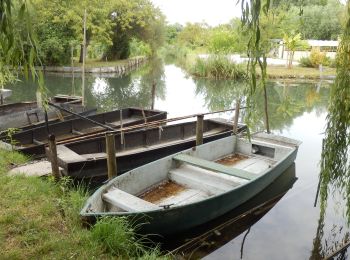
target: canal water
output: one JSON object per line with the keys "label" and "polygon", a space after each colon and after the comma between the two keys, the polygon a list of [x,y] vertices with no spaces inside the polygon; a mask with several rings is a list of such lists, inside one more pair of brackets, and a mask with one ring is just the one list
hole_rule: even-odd
{"label": "canal water", "polygon": [[[321,214],[320,203],[314,204],[318,181],[322,139],[324,135],[330,82],[326,81],[312,82],[303,82],[279,80],[268,83],[269,110],[272,132],[302,141],[295,164],[285,173],[285,178],[277,181],[265,194],[259,195],[252,203],[216,222],[206,225],[189,233],[168,238],[164,247],[171,250],[187,242],[194,242],[177,253],[187,258],[205,257],[207,259],[319,259],[325,257],[340,248],[349,238],[349,215],[343,198],[347,196],[336,191],[329,198],[323,215]],[[239,82],[196,79],[189,76],[180,68],[172,64],[164,64],[159,59],[151,66],[144,67],[137,71],[123,77],[110,77],[106,75],[88,76],[86,80],[85,98],[87,106],[95,106],[101,111],[107,111],[116,108],[134,106],[150,108],[153,102],[154,108],[168,111],[168,118],[184,115],[233,108],[237,98],[243,95],[243,84]],[[74,82],[71,74],[49,74],[44,77],[51,96],[59,93],[81,95],[81,80],[79,75],[75,75]],[[7,87],[13,88],[13,95],[9,101],[34,100],[36,88],[34,84],[23,81]],[[255,112],[254,130],[263,130],[263,100],[258,98],[258,111]],[[232,113],[223,113],[215,116],[232,118]],[[152,98],[152,85],[155,86],[155,94]],[[348,254],[344,252],[341,257],[346,260]],[[245,218],[238,216],[245,212]],[[267,199],[268,203],[261,206]],[[266,194],[270,195],[265,200]],[[206,234],[205,238],[200,235]]]}

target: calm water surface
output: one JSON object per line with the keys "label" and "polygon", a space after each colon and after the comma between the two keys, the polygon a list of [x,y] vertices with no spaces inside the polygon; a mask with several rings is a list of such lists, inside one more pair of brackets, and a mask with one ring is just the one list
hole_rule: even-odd
{"label": "calm water surface", "polygon": [[[318,259],[328,255],[341,246],[349,231],[347,223],[349,218],[345,213],[345,208],[341,196],[330,196],[324,216],[320,215],[319,202],[317,207],[313,207],[318,181],[321,146],[325,124],[330,82],[304,83],[278,81],[269,83],[268,91],[270,106],[269,106],[271,125],[274,133],[297,139],[302,141],[295,164],[295,174],[298,179],[293,186],[273,207],[253,221],[240,224],[241,230],[237,231],[237,227],[230,227],[225,230],[225,238],[220,242],[212,242],[211,250],[198,254],[210,259]],[[234,100],[242,94],[242,83],[227,81],[196,80],[188,76],[179,68],[174,65],[163,65],[161,61],[157,61],[153,66],[146,67],[127,76],[119,77],[88,76],[85,96],[87,105],[96,106],[101,111],[130,106],[137,106],[150,108],[152,103],[152,84],[156,83],[155,96],[153,102],[156,109],[168,111],[171,117],[230,108],[234,106]],[[46,82],[51,95],[60,93],[81,95],[80,87],[82,81],[76,77],[72,85],[72,75],[46,75]],[[31,100],[35,99],[35,85],[24,82],[20,82],[10,87],[15,91],[10,101]],[[258,131],[263,125],[262,112],[257,110],[255,127]],[[233,118],[231,113],[223,113],[218,115],[227,118]],[[255,222],[250,228],[248,233],[249,224]],[[200,246],[195,250],[201,252]],[[177,237],[171,238],[176,241]],[[344,260],[347,256],[343,254]]]}

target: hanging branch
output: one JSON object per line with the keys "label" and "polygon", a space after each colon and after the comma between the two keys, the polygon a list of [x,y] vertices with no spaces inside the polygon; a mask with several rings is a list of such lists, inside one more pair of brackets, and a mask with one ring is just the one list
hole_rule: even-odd
{"label": "hanging branch", "polygon": [[350,4],[348,1],[347,6],[347,20],[342,37],[337,50],[337,75],[334,83],[331,88],[331,94],[329,106],[329,113],[327,117],[327,125],[325,133],[324,145],[322,153],[320,179],[321,179],[320,191],[321,207],[326,207],[326,202],[331,183],[333,189],[337,189],[343,194],[346,199],[347,209],[347,215],[350,216],[350,128],[350,76],[349,72],[350,64]]}
{"label": "hanging branch", "polygon": [[[270,129],[268,115],[268,105],[266,85],[266,81],[267,75],[266,70],[267,66],[266,57],[266,48],[263,47],[261,39],[260,19],[261,9],[265,15],[267,15],[271,4],[270,0],[241,0],[242,17],[241,18],[242,24],[249,36],[247,55],[248,55],[249,59],[247,67],[249,78],[250,86],[247,92],[247,105],[253,109],[248,110],[247,116],[248,126],[251,122],[252,115],[256,110],[257,105],[253,98],[256,93],[258,83],[262,87],[264,92],[264,101],[265,127],[267,132],[270,133]],[[257,75],[256,68],[259,65],[261,77],[257,83]]]}
{"label": "hanging branch", "polygon": [[[9,68],[10,73],[16,73],[18,68],[22,69],[26,78],[28,78],[30,73],[34,81],[38,82],[38,90],[42,93],[43,106],[47,109],[47,99],[42,72],[35,69],[35,65],[41,65],[37,46],[38,46],[36,37],[31,24],[30,8],[27,0],[17,1],[15,5],[11,0],[4,0],[0,2],[0,12],[1,16],[0,23],[0,64],[4,65]],[[1,76],[3,77],[4,72],[2,69]],[[15,77],[18,75],[11,74]]]}

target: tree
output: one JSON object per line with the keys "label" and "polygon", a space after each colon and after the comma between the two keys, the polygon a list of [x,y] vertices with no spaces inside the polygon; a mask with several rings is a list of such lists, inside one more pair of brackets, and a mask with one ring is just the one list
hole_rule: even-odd
{"label": "tree", "polygon": [[197,47],[202,47],[206,45],[207,41],[208,33],[207,35],[208,30],[208,26],[207,24],[199,23],[187,23],[183,29],[178,35],[178,42],[182,45],[184,45],[192,49],[194,49]]}
{"label": "tree", "polygon": [[6,83],[15,79],[17,76],[16,72],[19,67],[23,69],[25,76],[28,77],[28,72],[30,71],[33,79],[36,79],[39,83],[39,87],[44,93],[44,88],[42,74],[36,72],[34,65],[41,62],[38,57],[37,40],[32,30],[31,23],[30,6],[26,0],[19,0],[14,2],[9,0],[1,1],[0,8],[1,19],[0,20],[0,83],[2,86]]}
{"label": "tree", "polygon": [[219,54],[226,54],[234,52],[237,49],[236,44],[238,36],[232,31],[226,28],[218,27],[211,31],[210,34],[208,44],[208,49],[210,53]]}
{"label": "tree", "polygon": [[[86,43],[88,47],[94,41],[105,46],[112,44],[111,39],[113,20],[109,16],[111,12],[111,5],[109,1],[105,0],[100,1],[96,0],[85,0],[81,1],[67,0],[60,1],[58,0],[47,1],[43,0],[33,0],[36,14],[36,18],[34,21],[34,28],[38,35],[40,40],[40,45],[43,59],[46,64],[64,64],[68,62],[70,58],[70,50],[72,45],[81,45],[83,35],[83,22],[84,10],[87,9],[87,39]],[[82,60],[82,50],[80,53],[80,60]]]}
{"label": "tree", "polygon": [[165,29],[166,33],[166,40],[168,44],[174,44],[177,38],[179,33],[183,30],[183,26],[181,24],[177,23],[174,24],[168,25],[167,25]]}
{"label": "tree", "polygon": [[301,39],[301,34],[299,33],[295,34],[293,31],[290,35],[286,34],[284,35],[283,40],[284,44],[286,47],[288,51],[287,60],[287,66],[289,69],[292,68],[292,64],[294,56],[295,51],[299,49],[304,49],[307,47],[307,43]]}
{"label": "tree", "polygon": [[112,7],[111,12],[114,18],[114,25],[112,31],[112,43],[105,53],[104,58],[111,60],[115,59],[126,58],[130,55],[130,42],[132,38],[136,38],[145,42],[150,45],[153,53],[155,53],[158,47],[163,43],[165,31],[164,30],[165,19],[160,10],[154,7],[150,0],[136,0],[134,1],[120,0],[111,3]]}
{"label": "tree", "polygon": [[[328,0],[326,5],[311,5],[303,7],[303,14],[301,18],[301,22],[299,27],[299,31],[304,39],[332,40],[337,40],[341,32],[341,22],[343,15],[344,7],[339,1],[335,0]],[[291,11],[295,14],[297,14],[296,7]]]}

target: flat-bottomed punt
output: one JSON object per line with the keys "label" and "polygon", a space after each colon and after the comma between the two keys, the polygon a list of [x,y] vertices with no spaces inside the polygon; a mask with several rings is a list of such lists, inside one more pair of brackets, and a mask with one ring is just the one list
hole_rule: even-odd
{"label": "flat-bottomed punt", "polygon": [[[196,122],[185,122],[176,124],[145,128],[121,134],[117,132],[115,139],[117,170],[119,174],[174,153],[187,149],[195,145],[196,135]],[[104,135],[99,137],[63,144],[57,146],[58,160],[59,165],[63,170],[63,174],[79,179],[82,178],[100,178],[102,182],[107,179],[107,164],[106,143]],[[218,119],[209,119],[204,121],[203,128],[204,128],[203,141],[208,142],[231,135],[233,127],[231,122]],[[244,130],[247,126],[239,124],[238,129],[240,131]]]}
{"label": "flat-bottomed punt", "polygon": [[[21,102],[5,104],[0,106],[0,131],[3,131],[9,128],[18,128],[23,130],[33,128],[42,125],[45,119],[45,114],[44,109],[39,108],[37,102]],[[86,115],[88,114],[95,113],[96,110],[87,110],[82,104],[82,98],[75,96],[59,95],[55,95],[50,101],[55,104],[60,106],[73,112]],[[73,118],[71,115],[65,112],[59,111],[53,108],[48,108],[48,116],[49,120],[61,120],[65,117]]]}
{"label": "flat-bottomed punt", "polygon": [[101,187],[90,197],[81,211],[81,215],[84,221],[92,222],[97,218],[105,216],[111,216],[115,217],[124,216],[130,217],[135,224],[142,224],[139,232],[157,234],[170,234],[183,231],[193,227],[207,222],[237,207],[251,198],[268,186],[288,168],[295,160],[300,142],[287,138],[260,133],[253,136],[250,142],[244,137],[232,136],[220,139],[164,158],[135,169],[113,179]]}
{"label": "flat-bottomed punt", "polygon": [[[139,108],[124,108],[124,109],[107,112],[89,116],[87,118],[104,125],[114,128],[118,128],[122,125],[124,127],[160,120],[166,119],[167,115],[165,111],[143,109]],[[46,125],[32,129],[30,129],[13,134],[10,140],[6,134],[0,135],[0,140],[9,144],[14,141],[15,142],[14,149],[23,153],[36,157],[45,156],[45,146],[47,142],[48,135]],[[57,141],[66,141],[68,144],[70,140],[74,141],[76,138],[89,137],[89,134],[106,131],[106,129],[82,118],[76,118],[67,120],[49,125],[50,134],[54,134]]]}

